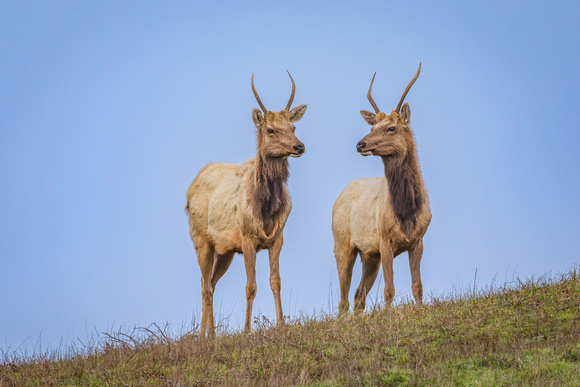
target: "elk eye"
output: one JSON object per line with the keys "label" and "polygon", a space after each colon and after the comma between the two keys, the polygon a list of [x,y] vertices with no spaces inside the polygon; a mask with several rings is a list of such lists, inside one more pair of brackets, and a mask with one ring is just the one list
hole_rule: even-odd
{"label": "elk eye", "polygon": [[393,132],[395,131],[395,127],[393,126],[392,126],[388,128],[387,131],[388,132]]}
{"label": "elk eye", "polygon": [[268,128],[267,131],[269,134],[273,134],[274,132],[274,130],[270,128]]}

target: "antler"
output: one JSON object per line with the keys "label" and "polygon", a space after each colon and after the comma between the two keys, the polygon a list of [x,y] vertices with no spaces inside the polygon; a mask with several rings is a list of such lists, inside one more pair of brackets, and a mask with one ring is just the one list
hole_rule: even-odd
{"label": "antler", "polygon": [[398,106],[397,104],[396,112],[399,113],[404,100],[408,92],[418,77],[420,73],[421,67],[421,62],[418,69],[418,70],[416,74],[407,87],[404,92],[400,100]]}
{"label": "antler", "polygon": [[261,101],[255,88],[254,83],[254,74],[252,74],[251,82],[252,88],[252,90],[259,105],[264,113],[267,113],[267,110]]}
{"label": "antler", "polygon": [[292,104],[294,98],[295,92],[295,84],[293,79],[288,70],[287,71],[292,83],[292,92],[288,103],[285,109],[285,110],[289,110]]}
{"label": "antler", "polygon": [[375,72],[371,81],[371,82],[367,96],[367,97],[369,101],[373,107],[375,111],[375,113],[379,113],[380,111],[380,110],[372,98],[371,93],[372,88],[375,76],[376,76],[376,72]]}

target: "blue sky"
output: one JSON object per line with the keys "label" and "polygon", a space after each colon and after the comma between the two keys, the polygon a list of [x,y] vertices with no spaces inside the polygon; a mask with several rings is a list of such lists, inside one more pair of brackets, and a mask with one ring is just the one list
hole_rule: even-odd
{"label": "blue sky", "polygon": [[[421,61],[423,72],[408,95],[421,168],[430,196],[433,220],[425,238],[422,272],[425,298],[472,286],[477,269],[477,285],[501,284],[513,278],[564,271],[578,263],[580,198],[580,74],[580,5],[576,2],[316,2],[146,2],[2,1],[0,13],[0,349],[42,349],[124,327],[198,322],[201,315],[200,274],[183,210],[187,188],[200,169],[210,161],[241,163],[255,156],[255,132],[250,111],[257,106],[249,84],[252,72],[263,103],[271,110],[283,109],[290,93],[289,70],[297,83],[295,105],[306,103],[309,107],[295,133],[306,144],[306,155],[291,161],[289,186],[294,206],[286,227],[280,266],[284,314],[294,317],[337,308],[339,292],[330,223],[332,204],[352,179],[382,175],[381,159],[357,155],[355,144],[370,130],[358,112],[372,109],[365,96],[373,73],[377,73],[372,96],[383,111],[392,111]],[[215,290],[216,315],[236,330],[244,325],[245,275],[242,257],[238,256]],[[258,254],[255,315],[276,316],[269,285],[267,253]],[[394,260],[397,296],[411,297],[407,254]],[[383,281],[379,278],[369,296],[380,301]],[[360,263],[356,264],[351,296],[360,278]]]}

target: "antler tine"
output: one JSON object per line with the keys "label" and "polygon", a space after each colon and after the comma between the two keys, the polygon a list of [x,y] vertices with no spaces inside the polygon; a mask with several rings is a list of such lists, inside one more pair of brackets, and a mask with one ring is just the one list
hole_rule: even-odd
{"label": "antler tine", "polygon": [[418,77],[420,73],[421,68],[421,64],[420,62],[418,70],[416,74],[407,87],[404,92],[397,106],[396,111],[398,113],[399,113],[404,100],[407,94],[414,83]]}
{"label": "antler tine", "polygon": [[374,101],[371,95],[371,92],[373,84],[376,74],[376,72],[375,72],[371,81],[371,83],[368,92],[367,97],[370,103],[374,109],[376,114],[380,112],[380,110]]}
{"label": "antler tine", "polygon": [[251,82],[252,90],[259,105],[264,113],[267,113],[267,110],[261,101],[257,92],[254,85],[254,74],[252,74]]}
{"label": "antler tine", "polygon": [[292,83],[292,92],[285,110],[289,110],[293,102],[294,97],[295,93],[295,84],[293,79],[288,70],[287,71]]}

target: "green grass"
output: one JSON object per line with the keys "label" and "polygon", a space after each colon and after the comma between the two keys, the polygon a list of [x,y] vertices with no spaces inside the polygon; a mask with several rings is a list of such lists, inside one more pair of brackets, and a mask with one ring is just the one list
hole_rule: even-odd
{"label": "green grass", "polygon": [[400,386],[431,385],[483,386],[496,385],[553,386],[580,386],[580,275],[577,267],[564,274],[550,279],[543,277],[520,282],[515,286],[441,298],[434,297],[424,307],[416,307],[409,303],[382,310],[377,308],[363,313],[340,316],[305,316],[289,322],[284,327],[275,327],[265,318],[255,320],[253,334],[222,333],[214,340],[198,340],[195,332],[179,338],[169,338],[165,329],[141,330],[128,334],[110,334],[100,345],[73,350],[65,355],[56,353],[24,358],[5,354],[0,367],[0,386],[23,385],[257,385],[309,385],[313,386],[370,385]]}

